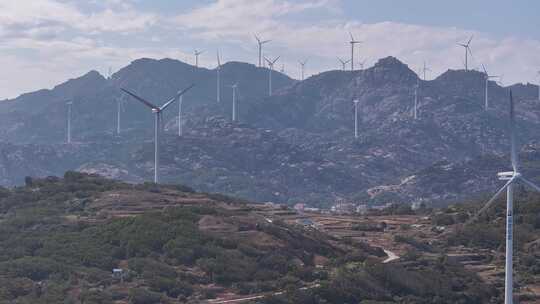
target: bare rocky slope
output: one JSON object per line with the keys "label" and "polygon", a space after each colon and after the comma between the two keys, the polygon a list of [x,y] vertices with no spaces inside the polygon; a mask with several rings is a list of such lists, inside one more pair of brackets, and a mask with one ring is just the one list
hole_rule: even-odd
{"label": "bare rocky slope", "polygon": [[[106,80],[95,71],[49,90],[26,94],[0,104],[0,182],[5,185],[21,184],[25,175],[58,175],[69,169],[102,174],[109,177],[135,182],[152,179],[152,115],[135,101],[126,99],[123,115],[123,132],[120,137],[114,136],[116,100],[126,98],[117,88],[126,87],[151,100],[164,101],[180,88],[194,82],[198,86],[184,98],[184,137],[177,137],[177,109],[173,105],[165,115],[161,168],[164,182],[186,184],[200,190],[231,194],[255,200],[293,203],[301,201],[324,206],[339,198],[376,202],[391,200],[408,201],[422,198],[431,200],[444,201],[492,190],[496,185],[494,177],[472,178],[479,167],[489,171],[498,168],[508,150],[507,123],[508,88],[512,89],[516,97],[520,141],[525,144],[539,141],[540,112],[536,86],[517,84],[505,89],[490,81],[490,110],[484,110],[484,75],[476,71],[450,70],[431,81],[421,81],[419,119],[412,120],[413,88],[418,79],[415,73],[396,58],[387,57],[365,70],[324,72],[299,83],[275,71],[274,80],[276,90],[274,96],[267,97],[267,70],[242,63],[230,62],[222,67],[223,83],[221,104],[216,102],[216,70],[200,69],[175,60],[138,59]],[[74,145],[62,144],[65,134],[66,98],[74,99]],[[238,104],[240,122],[230,123],[231,97],[227,84],[240,83]],[[353,99],[359,99],[360,138],[353,138]],[[452,179],[452,187],[442,187],[446,180],[442,176]],[[449,170],[453,174],[439,175]]]}

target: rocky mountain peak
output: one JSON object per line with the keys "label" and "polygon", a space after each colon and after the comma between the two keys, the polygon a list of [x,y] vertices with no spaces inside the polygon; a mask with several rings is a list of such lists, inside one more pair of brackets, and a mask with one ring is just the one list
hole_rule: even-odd
{"label": "rocky mountain peak", "polygon": [[69,96],[74,97],[87,94],[100,88],[106,85],[107,81],[99,72],[93,70],[77,78],[71,79],[61,84],[54,87],[53,92],[58,96]]}
{"label": "rocky mountain peak", "polygon": [[415,82],[418,77],[415,72],[411,70],[408,66],[396,58],[391,56],[380,59],[373,67],[372,67],[364,71],[362,77],[370,83],[370,85],[383,85],[399,83],[409,85],[414,82]]}
{"label": "rocky mountain peak", "polygon": [[382,58],[378,60],[372,68],[375,69],[382,69],[395,70],[393,71],[400,70],[410,70],[408,66],[395,57],[391,56],[387,56],[389,57]]}

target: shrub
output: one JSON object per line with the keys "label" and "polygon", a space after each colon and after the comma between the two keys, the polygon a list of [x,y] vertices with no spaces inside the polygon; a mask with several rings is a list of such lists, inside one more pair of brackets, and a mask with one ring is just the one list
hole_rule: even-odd
{"label": "shrub", "polygon": [[139,288],[134,288],[129,291],[129,300],[131,304],[156,304],[161,303],[162,297],[161,293],[152,292],[145,289]]}

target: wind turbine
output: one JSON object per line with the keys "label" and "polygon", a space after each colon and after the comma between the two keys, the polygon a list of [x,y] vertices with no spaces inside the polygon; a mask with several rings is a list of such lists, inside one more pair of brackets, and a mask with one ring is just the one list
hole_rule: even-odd
{"label": "wind turbine", "polygon": [[514,183],[521,182],[529,186],[537,191],[540,191],[540,187],[536,185],[527,179],[521,174],[519,169],[518,152],[516,146],[515,123],[514,103],[513,100],[512,91],[510,91],[510,128],[511,150],[511,162],[513,170],[508,172],[501,172],[497,174],[499,180],[507,181],[505,185],[482,207],[472,220],[477,219],[479,215],[489,208],[495,201],[505,190],[507,191],[506,230],[506,245],[505,278],[505,304],[513,304],[513,193]]}
{"label": "wind turbine", "polygon": [[219,103],[221,100],[221,95],[220,91],[221,87],[221,76],[220,78],[221,70],[221,63],[219,49],[217,52],[217,62],[218,64],[216,69],[217,75],[217,102]]}
{"label": "wind turbine", "polygon": [[259,63],[259,67],[262,67],[263,63],[263,61],[262,48],[264,44],[271,42],[271,40],[264,40],[264,41],[260,39],[257,35],[254,35],[257,41],[258,45]]}
{"label": "wind turbine", "polygon": [[470,48],[470,44],[473,38],[473,36],[472,35],[466,44],[457,43],[459,44],[457,45],[464,47],[465,49],[465,70],[468,71],[468,57],[469,53],[472,57],[472,52]]}
{"label": "wind turbine", "polygon": [[493,78],[497,78],[501,76],[489,75],[484,65],[482,63],[482,67],[484,71],[485,85],[485,110],[488,110],[489,106],[488,92],[489,84],[489,80]]}
{"label": "wind turbine", "polygon": [[356,99],[354,100],[353,100],[355,112],[355,124],[354,129],[355,127],[354,133],[354,137],[357,138],[358,138],[358,105],[359,101],[360,100]]}
{"label": "wind turbine", "polygon": [[[121,132],[121,112],[123,109],[123,101],[121,98],[117,98],[116,100],[117,104],[117,108],[116,119],[117,120],[116,127],[116,135],[119,136]],[[113,68],[109,67],[108,72],[108,79],[111,80],[112,78],[112,69]]]}
{"label": "wind turbine", "polygon": [[203,52],[204,54],[204,51],[200,51],[196,50],[194,52],[196,60],[195,66],[198,67],[199,65],[199,57]]}
{"label": "wind turbine", "polygon": [[344,71],[346,68],[346,64],[347,64],[352,61],[350,59],[345,61],[345,60],[342,59],[338,57],[337,59],[339,60],[342,65],[342,70]]}
{"label": "wind turbine", "polygon": [[301,79],[302,81],[306,78],[304,77],[305,67],[308,61],[307,59],[303,61],[299,61],[299,63],[301,67]]}
{"label": "wind turbine", "polygon": [[355,45],[361,43],[361,41],[356,41],[351,32],[349,32],[351,40],[350,39],[351,49],[351,71],[354,71],[354,53]]}
{"label": "wind turbine", "polygon": [[414,87],[414,103],[413,114],[413,118],[416,120],[418,117],[418,96],[419,84],[419,80],[417,77],[417,81]]}
{"label": "wind turbine", "polygon": [[540,71],[537,72],[537,73],[539,81],[538,86],[538,98],[540,101]]}
{"label": "wind turbine", "polygon": [[183,99],[183,95],[181,95],[180,97],[179,95],[179,100],[178,117],[178,135],[180,138],[183,134],[182,123],[182,113]]}
{"label": "wind turbine", "polygon": [[423,76],[423,80],[426,81],[426,73],[427,71],[431,71],[431,69],[427,67],[426,63],[424,60],[423,69],[422,67]]}
{"label": "wind turbine", "polygon": [[360,68],[363,70],[364,69],[364,65],[366,61],[366,59],[364,59],[360,64]]}
{"label": "wind turbine", "polygon": [[236,103],[236,91],[238,87],[238,83],[236,83],[230,86],[232,89],[232,121],[235,122],[237,118],[236,119],[237,114]]}
{"label": "wind turbine", "polygon": [[151,109],[152,113],[156,114],[155,118],[154,135],[154,183],[158,184],[159,180],[159,174],[158,170],[159,166],[159,137],[161,121],[162,117],[161,116],[163,111],[171,104],[183,95],[195,85],[193,84],[184,89],[184,90],[178,92],[175,96],[159,107],[127,90],[123,88],[120,89],[139,101]]}
{"label": "wind turbine", "polygon": [[280,56],[279,56],[272,60],[271,60],[265,57],[264,58],[268,64],[270,69],[269,70],[269,96],[272,96],[272,75],[274,68],[274,64],[279,60]]}
{"label": "wind turbine", "polygon": [[67,100],[69,101],[66,101],[67,109],[67,144],[71,144],[71,126],[72,108],[73,103],[71,100]]}
{"label": "wind turbine", "polygon": [[117,111],[116,115],[117,120],[116,129],[117,136],[119,136],[121,132],[121,113],[124,109],[124,100],[121,98],[117,98]]}

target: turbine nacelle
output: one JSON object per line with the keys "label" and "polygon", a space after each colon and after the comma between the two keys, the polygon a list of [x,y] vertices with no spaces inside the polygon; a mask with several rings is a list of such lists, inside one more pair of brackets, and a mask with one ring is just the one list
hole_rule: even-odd
{"label": "turbine nacelle", "polygon": [[513,171],[509,171],[505,172],[501,172],[497,173],[497,176],[499,180],[509,180],[515,177],[518,177],[517,174],[521,175],[520,174]]}

